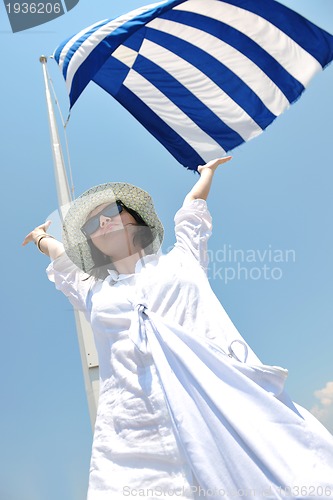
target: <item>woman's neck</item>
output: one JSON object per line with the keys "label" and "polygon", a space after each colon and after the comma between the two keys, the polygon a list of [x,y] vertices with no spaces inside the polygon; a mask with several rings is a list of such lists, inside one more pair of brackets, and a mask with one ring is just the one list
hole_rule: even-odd
{"label": "woman's neck", "polygon": [[113,258],[112,261],[114,266],[116,270],[119,274],[131,274],[135,273],[135,268],[138,261],[144,256],[144,252],[138,252],[133,254],[119,260]]}

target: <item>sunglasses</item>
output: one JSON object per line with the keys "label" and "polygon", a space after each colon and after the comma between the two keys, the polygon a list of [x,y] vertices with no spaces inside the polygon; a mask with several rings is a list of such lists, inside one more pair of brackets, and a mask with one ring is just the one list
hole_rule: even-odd
{"label": "sunglasses", "polygon": [[116,201],[116,203],[112,203],[104,208],[97,214],[87,220],[81,228],[82,233],[87,237],[90,237],[93,233],[97,231],[100,226],[100,217],[101,215],[112,218],[122,213],[124,209],[123,205],[120,201]]}

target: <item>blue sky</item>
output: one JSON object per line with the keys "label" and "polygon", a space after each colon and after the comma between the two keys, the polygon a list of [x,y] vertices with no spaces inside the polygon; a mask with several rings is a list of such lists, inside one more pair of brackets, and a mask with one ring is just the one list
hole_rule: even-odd
{"label": "blue sky", "polygon": [[[22,249],[21,243],[26,233],[46,219],[57,208],[40,54],[50,55],[61,41],[97,20],[113,17],[142,5],[142,0],[105,1],[80,0],[79,4],[67,14],[45,25],[16,34],[11,32],[3,4],[0,5],[1,115],[2,186],[1,213],[9,217],[3,228],[2,357],[0,366],[2,406],[0,421],[2,432],[0,455],[0,498],[8,500],[85,500],[92,435],[85,397],[72,308],[46,278],[45,271],[48,261],[32,244]],[[209,271],[212,287],[242,334],[265,363],[289,368],[288,391],[295,401],[316,413],[333,433],[332,302],[332,208],[333,70],[331,65],[314,79],[301,99],[259,137],[234,151],[233,160],[217,172],[209,201],[215,229],[210,246],[212,261]],[[73,108],[68,130],[75,189],[77,196],[90,186],[109,181],[124,181],[139,185],[151,193],[166,230],[165,251],[173,244],[173,216],[196,179],[195,175],[182,167],[123,109],[98,87],[90,85]],[[283,0],[282,2],[333,34],[333,2],[329,0]],[[64,115],[68,105],[65,86],[55,62],[51,60],[48,65]],[[241,262],[240,251],[225,263],[226,250],[240,250],[254,262]],[[264,276],[263,264],[270,269]]]}

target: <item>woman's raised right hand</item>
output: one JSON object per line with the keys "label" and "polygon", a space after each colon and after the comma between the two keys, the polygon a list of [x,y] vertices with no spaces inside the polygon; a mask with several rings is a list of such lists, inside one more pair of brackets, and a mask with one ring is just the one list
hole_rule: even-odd
{"label": "woman's raised right hand", "polygon": [[51,221],[49,220],[32,230],[25,238],[22,244],[22,247],[26,245],[30,242],[35,242],[38,236],[39,236],[48,232],[47,231],[51,223]]}

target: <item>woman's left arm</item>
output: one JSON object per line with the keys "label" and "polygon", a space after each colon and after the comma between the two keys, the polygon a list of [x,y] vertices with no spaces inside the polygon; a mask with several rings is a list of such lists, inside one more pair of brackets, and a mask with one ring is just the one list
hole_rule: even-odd
{"label": "woman's left arm", "polygon": [[233,157],[228,156],[226,157],[212,160],[206,164],[198,166],[198,171],[200,175],[199,179],[185,198],[184,205],[196,199],[201,199],[206,200],[208,196],[211,186],[213,178],[215,171],[219,165],[227,162]]}

